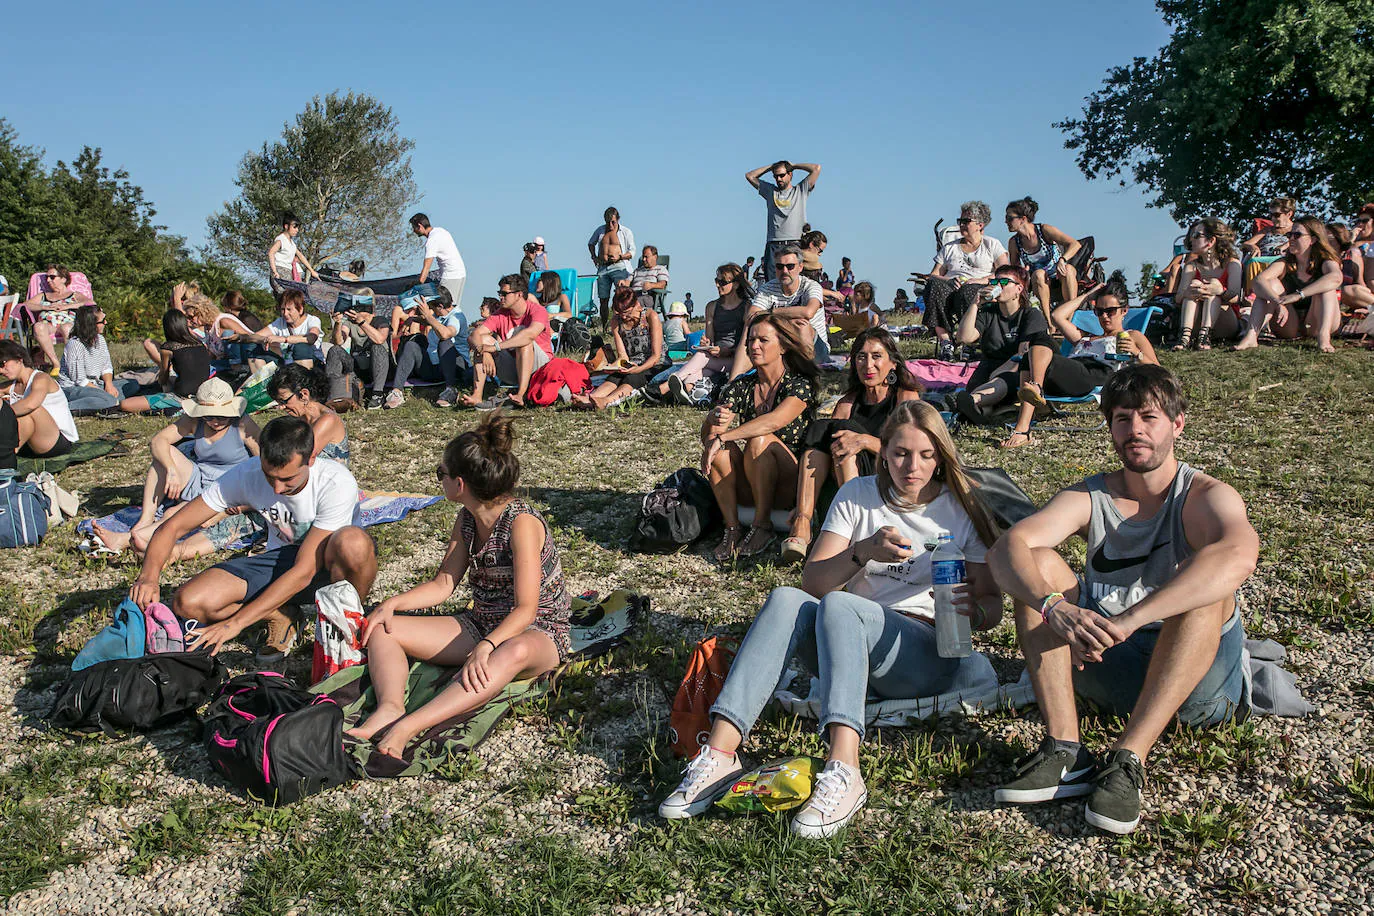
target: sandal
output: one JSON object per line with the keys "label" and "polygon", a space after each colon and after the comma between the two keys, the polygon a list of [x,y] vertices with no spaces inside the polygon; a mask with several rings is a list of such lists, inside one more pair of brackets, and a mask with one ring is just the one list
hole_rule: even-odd
{"label": "sandal", "polygon": [[[770,549],[776,537],[770,527],[752,525],[749,534],[740,545],[737,556],[744,557],[754,557]],[[763,538],[758,537],[758,532],[763,532]]]}
{"label": "sandal", "polygon": [[1182,332],[1177,343],[1171,349],[1176,352],[1190,349],[1192,345],[1192,340],[1193,334],[1191,328],[1185,328]]}
{"label": "sandal", "polygon": [[[1010,449],[1037,444],[1035,440],[1030,432],[1013,431],[1011,436],[999,443],[999,448],[1004,449]],[[1019,436],[1021,441],[1017,441]]]}
{"label": "sandal", "polygon": [[741,540],[741,525],[726,526],[722,539],[713,552],[714,558],[721,563],[729,562],[736,554]]}
{"label": "sandal", "polygon": [[1029,403],[1033,405],[1038,409],[1044,409],[1049,407],[1040,386],[1031,380],[1023,383],[1018,391],[1018,397],[1024,403]]}
{"label": "sandal", "polygon": [[1204,327],[1199,330],[1195,346],[1198,351],[1210,351],[1212,348],[1210,341],[1211,335],[1211,331],[1210,327]]}
{"label": "sandal", "polygon": [[790,565],[805,560],[808,551],[809,545],[805,539],[797,537],[788,537],[783,540],[780,552],[780,559],[783,564]]}

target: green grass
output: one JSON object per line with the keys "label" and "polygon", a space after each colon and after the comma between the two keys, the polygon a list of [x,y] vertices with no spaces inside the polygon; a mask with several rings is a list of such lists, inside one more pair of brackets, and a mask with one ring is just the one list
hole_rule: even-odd
{"label": "green grass", "polygon": [[[631,587],[653,596],[653,611],[622,648],[567,675],[554,693],[515,712],[485,747],[447,762],[437,778],[355,786],[281,810],[253,808],[209,777],[194,728],[166,730],[146,738],[72,740],[22,716],[0,752],[0,900],[33,887],[66,888],[63,869],[96,858],[134,877],[178,870],[197,860],[232,861],[243,879],[234,911],[251,914],[416,913],[601,913],[681,906],[706,912],[1171,913],[1201,909],[1266,910],[1288,894],[1254,865],[1222,881],[1203,862],[1243,854],[1266,835],[1241,799],[1267,781],[1281,787],[1297,807],[1361,816],[1374,809],[1374,768],[1365,749],[1333,746],[1349,764],[1341,770],[1296,758],[1291,732],[1304,727],[1344,740],[1324,717],[1295,723],[1260,720],[1207,732],[1171,728],[1150,762],[1143,825],[1125,841],[1094,834],[1070,805],[991,814],[991,790],[1041,734],[1034,710],[943,717],[906,728],[873,730],[861,752],[870,805],[847,834],[822,844],[793,841],[780,817],[720,816],[667,826],[654,810],[681,772],[666,739],[666,714],[692,648],[707,633],[742,633],[771,587],[797,582],[798,570],[752,561],[722,571],[705,558],[710,544],[667,556],[632,554],[625,542],[641,494],[679,466],[696,464],[698,413],[681,409],[638,409],[610,416],[540,410],[517,416],[524,486],[553,528],[574,591]],[[1374,691],[1368,672],[1324,668],[1321,653],[1331,640],[1347,640],[1366,656],[1374,634],[1373,477],[1366,473],[1374,382],[1367,355],[1347,351],[1325,360],[1306,348],[1282,347],[1251,354],[1166,354],[1185,381],[1191,403],[1180,455],[1239,489],[1262,540],[1260,567],[1240,593],[1247,629],[1289,647],[1304,690],[1320,690],[1331,707],[1361,715]],[[69,524],[32,549],[0,552],[0,656],[33,710],[138,573],[131,560],[97,564],[79,558]],[[413,398],[401,410],[349,414],[356,476],[366,488],[429,492],[441,447],[475,418]],[[1115,462],[1105,434],[1046,434],[1036,448],[1000,451],[993,431],[962,430],[956,438],[970,465],[1004,467],[1037,501]],[[131,454],[70,468],[61,483],[82,493],[86,511],[104,513],[131,501],[148,464],[147,440],[166,421],[132,416],[118,421],[81,420],[82,434],[123,436]],[[430,576],[456,515],[444,504],[375,530],[383,556],[376,597],[393,594]],[[745,748],[753,761],[824,752],[814,724],[769,708]],[[1021,670],[1010,623],[980,642],[1006,679]],[[1119,720],[1087,715],[1083,739],[1100,751],[1121,731]],[[1156,872],[1182,877],[1197,895],[1177,902],[1142,877]],[[1327,856],[1318,832],[1292,831],[1300,857]],[[165,581],[177,583],[219,558],[205,558],[168,570]],[[1171,793],[1175,772],[1200,788],[1185,802]],[[79,831],[98,812],[118,830]],[[309,653],[296,654],[290,673],[308,677]],[[187,780],[169,797],[157,789],[163,779]],[[250,656],[234,645],[228,661],[241,667]]]}

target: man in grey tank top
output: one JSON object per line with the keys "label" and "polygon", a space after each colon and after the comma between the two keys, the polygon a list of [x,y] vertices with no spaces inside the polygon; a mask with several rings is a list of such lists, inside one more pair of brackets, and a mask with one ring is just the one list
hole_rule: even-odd
{"label": "man in grey tank top", "polygon": [[[1021,765],[1014,780],[996,791],[998,802],[1026,803],[1088,795],[1084,816],[1093,825],[1119,835],[1138,826],[1146,757],[1172,718],[1201,728],[1247,715],[1241,657],[1244,638],[1234,593],[1256,568],[1259,541],[1236,490],[1176,460],[1174,447],[1185,426],[1185,400],[1177,378],[1157,365],[1139,365],[1120,371],[1104,388],[1101,407],[1123,468],[1063,490],[1040,511],[1014,526],[987,555],[999,586],[1014,598],[1019,641],[1047,731],[1038,751]],[[1126,726],[1101,765],[1081,743],[1075,693],[1126,719]],[[1055,550],[1075,534],[1087,540],[1086,564],[1081,578]]]}

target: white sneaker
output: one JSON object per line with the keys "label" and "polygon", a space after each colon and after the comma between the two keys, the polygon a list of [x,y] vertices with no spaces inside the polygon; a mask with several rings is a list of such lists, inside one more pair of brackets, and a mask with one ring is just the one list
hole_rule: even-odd
{"label": "white sneaker", "polygon": [[435,403],[437,407],[446,408],[451,407],[459,395],[454,387],[445,387],[437,399]]}
{"label": "white sneaker", "polygon": [[399,388],[393,388],[386,396],[384,403],[384,407],[389,410],[399,408],[404,404],[405,398],[404,392]]}
{"label": "white sneaker", "polygon": [[860,771],[838,760],[831,760],[817,778],[811,796],[791,822],[791,833],[804,838],[827,838],[840,831],[866,803],[867,794]]}
{"label": "white sneaker", "polygon": [[679,785],[660,805],[658,811],[660,816],[666,819],[680,819],[694,817],[706,811],[715,800],[725,793],[733,782],[745,772],[737,754],[731,761],[713,752],[709,746],[703,746],[699,752],[688,764]]}

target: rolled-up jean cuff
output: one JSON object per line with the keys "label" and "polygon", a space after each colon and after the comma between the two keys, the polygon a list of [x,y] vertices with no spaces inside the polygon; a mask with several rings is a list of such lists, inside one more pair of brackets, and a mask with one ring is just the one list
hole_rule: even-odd
{"label": "rolled-up jean cuff", "polygon": [[748,738],[749,730],[743,724],[743,717],[724,707],[719,704],[713,704],[708,714],[712,719],[717,718],[721,718],[728,722],[740,732],[742,738]]}
{"label": "rolled-up jean cuff", "polygon": [[828,728],[833,724],[843,725],[851,728],[858,734],[861,741],[865,736],[866,730],[864,724],[856,721],[846,716],[835,714],[823,715],[819,725],[820,732],[824,736]]}

